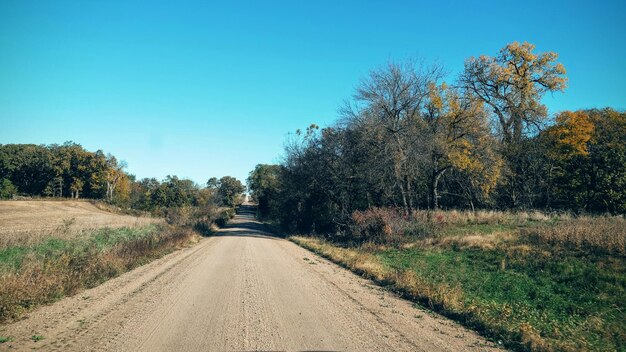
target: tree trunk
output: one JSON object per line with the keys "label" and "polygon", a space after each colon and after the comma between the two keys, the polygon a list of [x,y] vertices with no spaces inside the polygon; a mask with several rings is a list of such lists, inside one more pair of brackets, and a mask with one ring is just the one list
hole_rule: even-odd
{"label": "tree trunk", "polygon": [[435,210],[439,208],[438,197],[439,199],[438,190],[438,184],[441,177],[445,172],[447,168],[446,169],[442,169],[434,172],[431,181],[431,196],[433,201],[432,204],[432,209]]}
{"label": "tree trunk", "polygon": [[401,194],[402,202],[405,214],[406,215],[410,214],[409,213],[409,209],[406,194],[404,187],[402,182],[400,182],[398,183]]}
{"label": "tree trunk", "polygon": [[411,183],[410,179],[407,175],[406,177],[406,185],[407,189],[406,189],[408,196],[408,210],[409,214],[411,213],[414,208],[413,205],[413,195]]}
{"label": "tree trunk", "polygon": [[553,171],[554,167],[552,164],[549,166],[548,177],[548,183],[546,199],[546,210],[550,210],[551,206],[552,195],[551,197],[553,182]]}

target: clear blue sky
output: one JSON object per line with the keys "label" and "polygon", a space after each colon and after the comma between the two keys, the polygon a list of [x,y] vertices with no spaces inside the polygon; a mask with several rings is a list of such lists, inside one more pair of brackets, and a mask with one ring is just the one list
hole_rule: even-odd
{"label": "clear blue sky", "polygon": [[62,143],[70,139],[93,151],[102,149],[128,162],[128,170],[139,177],[177,175],[202,183],[212,176],[232,175],[243,180],[255,164],[277,162],[287,133],[314,123],[327,126],[335,120],[340,103],[350,97],[359,80],[371,70],[391,60],[403,60],[410,57],[443,63],[453,76],[461,70],[466,57],[494,53],[511,41],[528,41],[537,45],[538,51],[557,51],[568,72],[570,86],[565,93],[545,98],[551,114],[560,110],[610,106],[620,109],[626,108],[626,1],[473,1],[257,1],[54,1],[0,0],[0,143]]}

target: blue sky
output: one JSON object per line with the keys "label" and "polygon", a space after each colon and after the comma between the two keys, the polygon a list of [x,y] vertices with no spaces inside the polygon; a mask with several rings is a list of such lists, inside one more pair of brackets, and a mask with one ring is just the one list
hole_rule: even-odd
{"label": "blue sky", "polygon": [[0,143],[62,143],[70,139],[93,151],[103,149],[128,162],[128,171],[139,176],[163,178],[170,173],[202,183],[212,176],[232,175],[243,180],[257,163],[277,163],[287,133],[314,123],[326,126],[334,121],[342,101],[350,97],[360,79],[370,71],[392,60],[415,58],[441,63],[449,70],[451,82],[467,57],[484,54],[495,55],[499,49],[511,41],[528,41],[537,45],[537,51],[557,51],[570,79],[567,92],[544,98],[550,112],[596,107],[626,108],[626,1],[426,1],[218,1],[54,1],[0,0]]}

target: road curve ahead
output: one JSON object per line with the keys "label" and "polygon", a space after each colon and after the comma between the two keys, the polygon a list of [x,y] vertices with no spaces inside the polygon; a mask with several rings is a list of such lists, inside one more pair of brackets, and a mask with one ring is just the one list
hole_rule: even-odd
{"label": "road curve ahead", "polygon": [[[0,328],[0,336],[13,336],[14,342],[0,344],[0,350],[32,350],[87,351],[96,350],[119,351],[285,351],[432,351],[491,350],[494,346],[474,333],[444,318],[422,310],[365,280],[283,239],[275,238],[264,232],[250,213],[242,213],[217,236],[204,239],[195,246],[178,251],[107,282],[100,286],[34,311],[26,319]],[[35,342],[30,338],[39,334],[45,339]]]}

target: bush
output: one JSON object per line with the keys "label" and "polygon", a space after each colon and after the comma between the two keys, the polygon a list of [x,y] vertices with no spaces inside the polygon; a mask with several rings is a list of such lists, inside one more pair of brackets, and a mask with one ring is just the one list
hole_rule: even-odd
{"label": "bush", "polygon": [[181,226],[189,225],[192,218],[194,218],[195,213],[193,209],[189,207],[178,207],[176,208],[169,208],[165,209],[165,218],[168,224],[172,225]]}
{"label": "bush", "polygon": [[[226,223],[230,218],[234,217],[234,210],[230,209],[226,210],[222,210],[214,206],[193,207],[187,206],[171,208],[165,208],[161,210],[168,224],[177,226],[188,227],[192,227],[203,234],[209,234],[212,232],[211,228],[214,223],[219,225],[223,221]],[[225,221],[220,218],[224,217]]]}
{"label": "bush", "polygon": [[17,189],[9,179],[3,178],[0,182],[0,199],[8,199],[12,197],[17,194]]}
{"label": "bush", "polygon": [[235,210],[231,208],[227,208],[227,209],[222,210],[217,217],[215,221],[216,224],[221,227],[224,227],[228,222],[230,220],[235,217]]}
{"label": "bush", "polygon": [[363,211],[354,211],[351,217],[352,225],[350,228],[350,232],[352,239],[360,242],[371,241],[377,243],[384,243],[388,242],[393,233],[391,225],[391,219],[396,215],[387,209],[377,208],[373,208]]}
{"label": "bush", "polygon": [[194,230],[203,235],[210,235],[214,232],[213,227],[213,223],[205,220],[199,220],[193,225]]}
{"label": "bush", "polygon": [[422,221],[412,217],[405,216],[400,209],[390,208],[371,208],[366,210],[353,212],[349,228],[349,234],[350,240],[358,242],[373,242],[379,244],[397,244],[409,240],[417,238],[422,238],[434,234],[434,227],[426,221]]}

